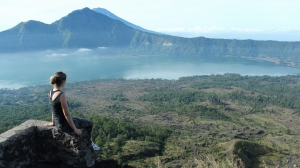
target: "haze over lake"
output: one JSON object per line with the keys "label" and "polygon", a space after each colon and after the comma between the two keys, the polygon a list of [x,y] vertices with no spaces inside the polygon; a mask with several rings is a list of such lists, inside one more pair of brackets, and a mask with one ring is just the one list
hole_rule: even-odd
{"label": "haze over lake", "polygon": [[205,75],[231,73],[237,73],[242,75],[257,76],[265,75],[276,76],[300,74],[300,69],[275,65],[274,63],[260,61],[256,61],[238,58],[229,57],[219,58],[207,58],[188,56],[182,57],[160,56],[114,57],[108,57],[100,56],[88,49],[81,49],[68,53],[58,53],[51,51],[10,55],[0,55],[0,88],[17,88],[29,86],[49,84],[49,77],[57,71],[63,71],[67,73],[68,77],[68,82],[73,82],[86,80],[112,78],[141,79],[150,78],[177,79],[184,76]]}

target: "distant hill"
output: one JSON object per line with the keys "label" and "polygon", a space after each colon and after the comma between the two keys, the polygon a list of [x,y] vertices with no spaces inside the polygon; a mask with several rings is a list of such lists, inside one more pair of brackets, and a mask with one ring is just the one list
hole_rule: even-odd
{"label": "distant hill", "polygon": [[136,30],[126,25],[120,21],[112,19],[102,14],[93,11],[85,7],[84,9],[75,11],[55,22],[51,24],[46,24],[36,21],[23,22],[8,30],[0,32],[0,52],[32,51],[33,50],[58,49],[65,48],[80,48],[84,47],[91,48],[95,48],[100,46],[121,47],[127,47],[136,32]]}
{"label": "distant hill", "polygon": [[223,56],[239,56],[268,59],[269,56],[281,60],[295,60],[299,60],[300,50],[300,42],[259,41],[249,40],[238,40],[216,39],[211,39],[203,37],[191,38],[185,38],[144,32],[133,28],[118,20],[113,19],[101,13],[92,10],[88,8],[73,11],[73,12],[51,24],[47,24],[36,21],[23,22],[8,30],[0,32],[0,52],[14,52],[40,50],[55,49],[90,48],[104,47],[119,48],[125,48],[124,53],[133,53],[146,54],[202,56],[206,57]]}
{"label": "distant hill", "polygon": [[129,22],[119,17],[107,10],[103,8],[93,8],[92,10],[96,11],[97,12],[107,16],[113,19],[118,20],[122,22],[128,26],[129,26],[135,29],[140,30],[144,32],[152,33],[157,34],[161,34],[162,36],[162,33],[159,33],[154,31],[148,30],[136,25]]}

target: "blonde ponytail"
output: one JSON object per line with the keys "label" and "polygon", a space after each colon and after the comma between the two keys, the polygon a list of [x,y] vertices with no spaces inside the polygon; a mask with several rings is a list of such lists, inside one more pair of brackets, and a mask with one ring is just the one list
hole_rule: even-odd
{"label": "blonde ponytail", "polygon": [[64,82],[62,81],[65,81],[67,77],[66,74],[60,71],[61,72],[56,72],[55,74],[50,77],[50,82],[52,85],[56,85],[59,86]]}
{"label": "blonde ponytail", "polygon": [[50,82],[53,86],[56,82],[56,76],[54,75],[53,74],[50,78]]}

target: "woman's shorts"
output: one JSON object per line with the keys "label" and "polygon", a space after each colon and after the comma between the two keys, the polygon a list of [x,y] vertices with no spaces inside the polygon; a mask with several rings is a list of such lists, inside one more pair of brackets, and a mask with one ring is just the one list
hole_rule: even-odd
{"label": "woman's shorts", "polygon": [[[77,129],[83,129],[83,128],[87,129],[87,130],[91,135],[92,129],[93,124],[92,121],[86,119],[74,117],[72,117],[74,124],[75,125]],[[73,129],[69,126],[71,125],[67,124],[61,129],[61,131],[66,132],[73,132]]]}

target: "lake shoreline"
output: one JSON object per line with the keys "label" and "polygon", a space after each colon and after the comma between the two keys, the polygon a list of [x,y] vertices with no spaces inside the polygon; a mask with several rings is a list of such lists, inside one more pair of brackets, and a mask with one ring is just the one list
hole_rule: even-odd
{"label": "lake shoreline", "polygon": [[281,65],[277,60],[267,59],[263,57],[254,58],[229,56],[219,57],[209,57],[211,58],[192,56],[182,56],[142,55],[137,56],[131,55],[127,57],[105,57],[102,55],[95,55],[88,53],[84,54],[80,53],[61,57],[57,56],[52,58],[46,55],[21,55],[10,58],[4,59],[0,63],[0,88],[6,88],[15,89],[29,86],[44,85],[48,84],[50,76],[57,71],[64,71],[68,76],[68,83],[74,82],[91,80],[96,79],[115,79],[119,78],[128,79],[169,79],[176,80],[182,77],[207,75],[216,74],[224,74],[229,73],[252,76],[261,76],[265,75],[269,76],[300,75],[300,69],[295,67]]}

